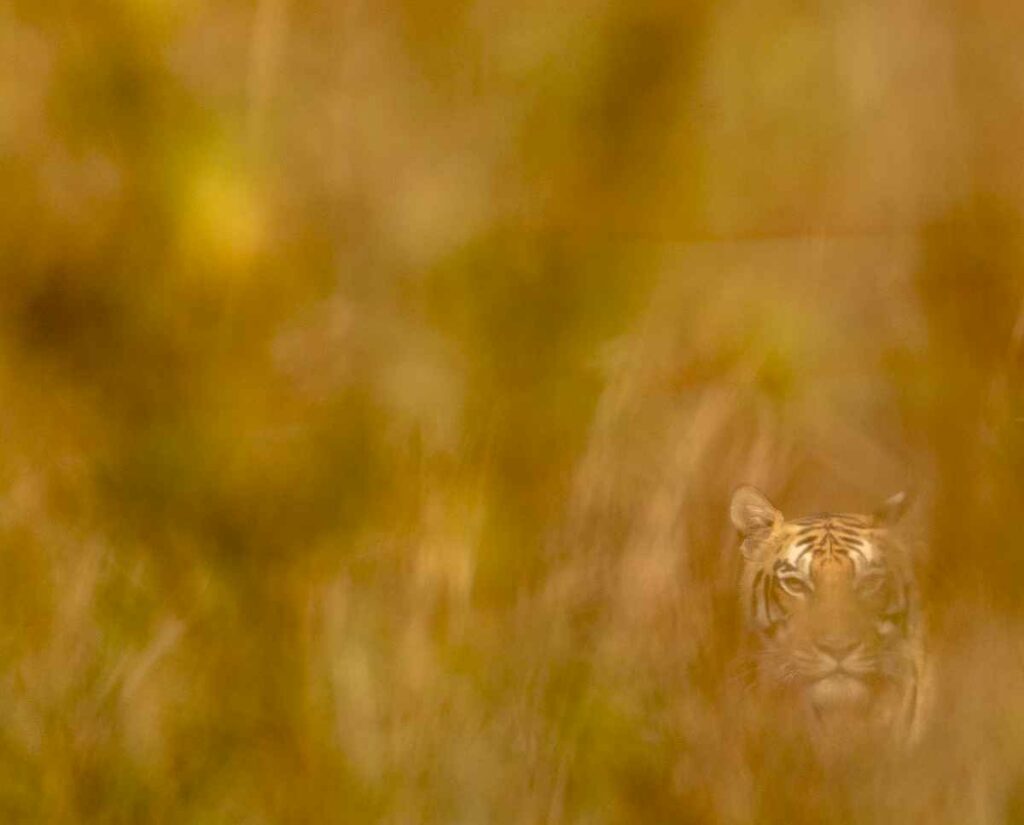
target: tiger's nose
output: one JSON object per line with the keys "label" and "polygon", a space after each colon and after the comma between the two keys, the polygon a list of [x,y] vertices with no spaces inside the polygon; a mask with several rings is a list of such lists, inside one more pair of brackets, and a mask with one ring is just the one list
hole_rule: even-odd
{"label": "tiger's nose", "polygon": [[859,645],[859,641],[855,638],[844,636],[842,637],[825,637],[817,639],[815,643],[816,647],[822,652],[828,655],[838,661],[843,659],[855,650]]}

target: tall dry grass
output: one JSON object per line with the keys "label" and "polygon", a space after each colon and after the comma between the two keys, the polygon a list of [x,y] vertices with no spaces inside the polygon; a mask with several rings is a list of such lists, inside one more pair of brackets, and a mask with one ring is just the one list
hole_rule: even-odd
{"label": "tall dry grass", "polygon": [[[1024,822],[1024,700],[1020,633],[1023,306],[1021,12],[1015,3],[840,2],[829,4],[588,0],[570,3],[101,0],[87,4],[16,0],[0,11],[1,276],[0,287],[0,821],[113,823]],[[758,483],[789,513],[867,509],[902,487],[918,494],[911,523],[937,667],[936,719],[915,754],[830,773],[744,701],[735,587],[737,543],[725,514],[732,487]]]}

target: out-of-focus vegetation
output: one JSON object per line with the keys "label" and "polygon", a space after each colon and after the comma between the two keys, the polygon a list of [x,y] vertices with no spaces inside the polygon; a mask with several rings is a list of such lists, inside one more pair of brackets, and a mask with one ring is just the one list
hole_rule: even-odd
{"label": "out-of-focus vegetation", "polygon": [[[402,0],[102,0],[86,3],[16,0],[0,9],[0,238],[4,251],[0,280],[0,820],[6,822],[287,823],[1024,822],[1023,402],[1020,378],[1024,322],[1024,69],[1019,48],[1024,6],[1010,0],[973,3],[587,0],[566,3]],[[826,779],[786,748],[744,740],[730,699],[736,542],[725,515],[729,491],[741,481],[761,484],[787,512],[867,508],[908,483],[917,490],[922,576],[940,656],[938,718],[917,758],[870,775]]]}

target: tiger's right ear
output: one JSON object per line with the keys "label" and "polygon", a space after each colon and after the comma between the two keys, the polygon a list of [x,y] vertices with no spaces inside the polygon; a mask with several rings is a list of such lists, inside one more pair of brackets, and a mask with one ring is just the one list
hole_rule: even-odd
{"label": "tiger's right ear", "polygon": [[738,488],[733,494],[730,506],[730,517],[733,524],[741,534],[746,535],[758,530],[769,529],[783,522],[783,514],[773,506],[766,496],[754,487],[749,485],[745,485]]}
{"label": "tiger's right ear", "polygon": [[879,527],[892,527],[900,520],[912,502],[911,497],[905,492],[901,491],[888,499],[874,511],[872,518],[875,525]]}

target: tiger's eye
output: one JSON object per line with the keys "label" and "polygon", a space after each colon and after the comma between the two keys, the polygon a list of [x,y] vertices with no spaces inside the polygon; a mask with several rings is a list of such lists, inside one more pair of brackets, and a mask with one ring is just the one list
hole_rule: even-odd
{"label": "tiger's eye", "polygon": [[857,590],[860,595],[869,598],[877,596],[883,593],[888,581],[887,576],[883,573],[875,573],[866,575],[857,585]]}
{"label": "tiger's eye", "polygon": [[791,595],[798,597],[806,597],[812,591],[807,582],[796,576],[788,576],[779,579],[779,583],[784,590]]}

